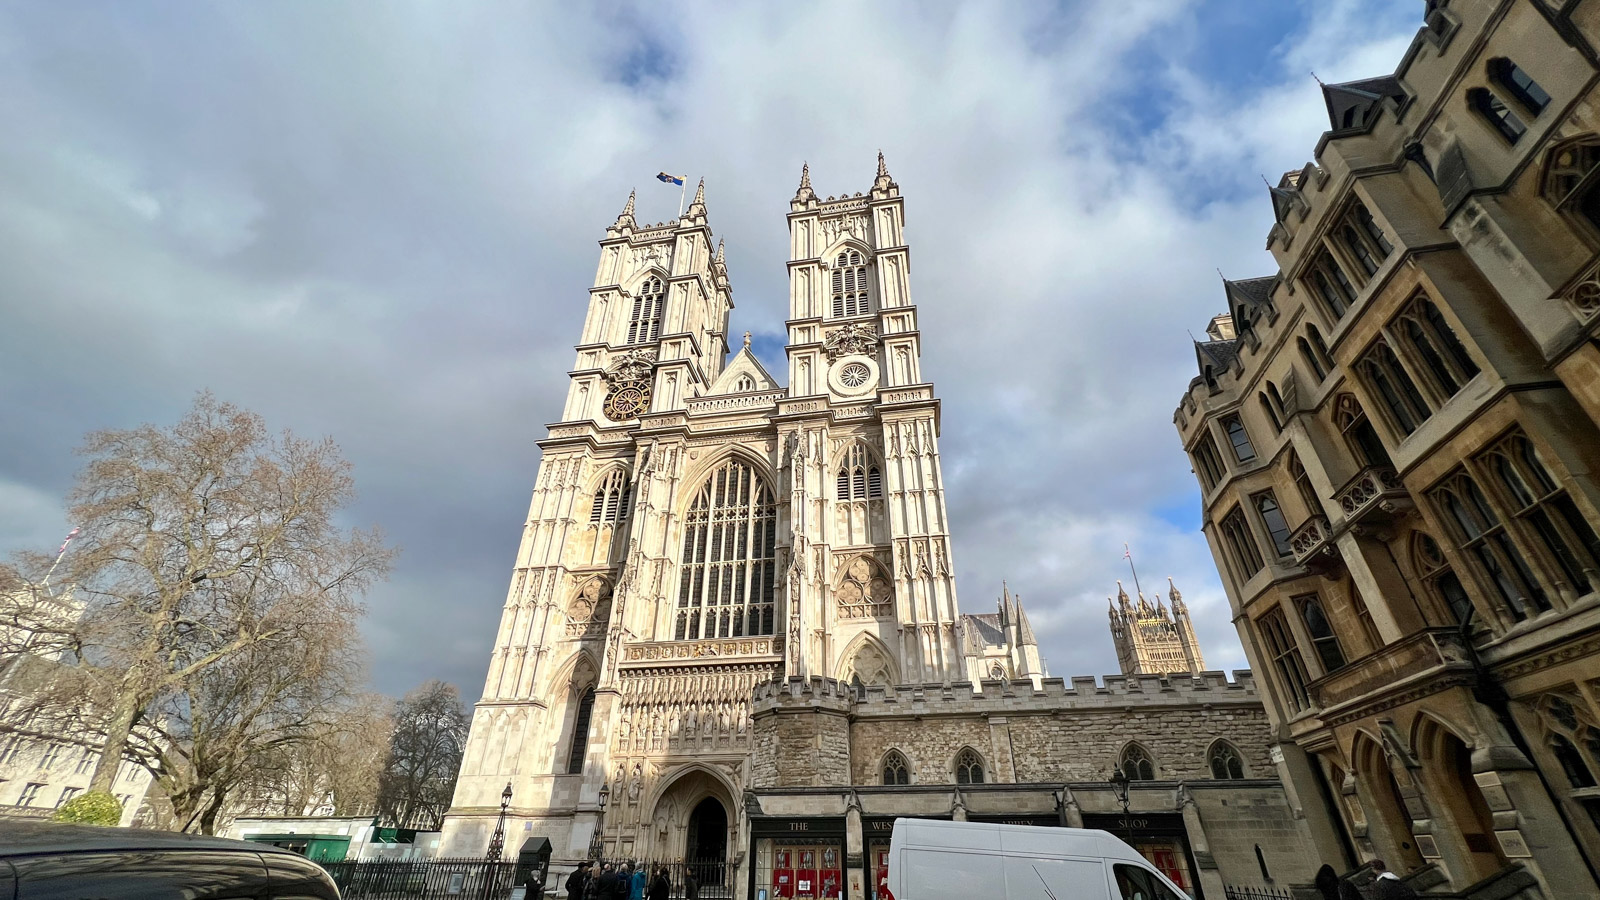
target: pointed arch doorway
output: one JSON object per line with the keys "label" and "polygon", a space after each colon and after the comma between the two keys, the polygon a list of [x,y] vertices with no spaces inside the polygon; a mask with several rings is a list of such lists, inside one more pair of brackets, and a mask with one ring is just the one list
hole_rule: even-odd
{"label": "pointed arch doorway", "polygon": [[[686,831],[686,862],[692,869],[701,887],[704,897],[708,888],[723,888],[727,882],[726,869],[728,834],[728,821],[727,810],[717,798],[708,795],[694,807],[688,819]],[[709,896],[720,896],[713,891]]]}

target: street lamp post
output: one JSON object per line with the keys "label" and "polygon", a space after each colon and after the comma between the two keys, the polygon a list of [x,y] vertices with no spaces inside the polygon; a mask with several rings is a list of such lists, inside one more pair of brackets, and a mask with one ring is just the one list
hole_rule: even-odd
{"label": "street lamp post", "polygon": [[1131,840],[1131,831],[1129,813],[1129,797],[1130,779],[1120,766],[1116,766],[1109,780],[1115,795],[1122,809],[1122,825],[1125,835]]}
{"label": "street lamp post", "polygon": [[512,796],[512,786],[509,781],[501,795],[502,799],[497,825],[491,837],[486,853],[486,859],[491,862],[500,862],[504,845],[504,828],[506,815]]}
{"label": "street lamp post", "polygon": [[603,856],[603,843],[602,836],[605,811],[609,796],[609,788],[608,784],[603,783],[599,789],[598,796],[598,813],[594,832],[591,841],[588,854],[591,859],[598,860]]}

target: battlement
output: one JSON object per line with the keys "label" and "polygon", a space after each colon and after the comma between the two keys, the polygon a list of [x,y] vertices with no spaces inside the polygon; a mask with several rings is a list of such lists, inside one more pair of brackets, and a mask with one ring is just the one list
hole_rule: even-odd
{"label": "battlement", "polygon": [[1081,709],[1086,711],[1133,705],[1162,706],[1226,703],[1261,703],[1250,669],[1231,672],[1205,671],[1196,676],[1177,674],[1165,677],[1152,674],[1089,676],[1043,679],[1037,691],[1029,680],[981,682],[981,691],[969,682],[937,684],[868,685],[859,697],[847,683],[823,677],[775,679],[755,686],[752,709],[758,713],[769,710],[826,708],[861,715],[907,713],[1036,712]]}

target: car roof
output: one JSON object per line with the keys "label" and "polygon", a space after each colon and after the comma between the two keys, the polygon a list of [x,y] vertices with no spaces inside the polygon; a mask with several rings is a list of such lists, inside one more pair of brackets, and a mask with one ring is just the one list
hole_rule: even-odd
{"label": "car roof", "polygon": [[139,829],[74,825],[25,820],[8,820],[0,825],[0,857],[9,856],[102,851],[162,850],[175,852],[204,850],[293,854],[270,845],[209,836]]}

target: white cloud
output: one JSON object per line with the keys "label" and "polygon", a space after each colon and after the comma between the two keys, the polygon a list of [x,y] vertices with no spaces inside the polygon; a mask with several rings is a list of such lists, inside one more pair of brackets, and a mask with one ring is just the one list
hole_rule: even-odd
{"label": "white cloud", "polygon": [[[1187,333],[1223,304],[1214,268],[1242,276],[1271,270],[1262,246],[1270,216],[1257,177],[1303,164],[1325,122],[1308,67],[1330,80],[1390,72],[1417,22],[1379,2],[1302,3],[1307,26],[1256,48],[1264,78],[1223,85],[1183,49],[1213,39],[1204,3],[1122,1],[1091,4],[688,5],[664,17],[656,7],[209,6],[176,23],[130,3],[91,14],[49,5],[0,10],[0,130],[11,136],[0,148],[0,379],[21,389],[0,396],[0,417],[18,436],[0,462],[0,507],[31,524],[0,533],[0,547],[39,546],[62,524],[45,501],[70,485],[69,449],[87,429],[174,418],[199,387],[261,410],[276,425],[335,436],[355,464],[362,497],[353,517],[382,524],[406,549],[392,582],[369,597],[378,685],[396,692],[435,674],[474,690],[482,676],[545,424],[558,416],[599,238],[634,185],[644,221],[669,217],[679,197],[650,177],[661,168],[707,176],[711,223],[727,243],[738,308],[733,329],[782,334],[786,210],[803,159],[823,194],[867,189],[880,147],[904,191],[928,374],[945,400],[943,446],[964,606],[982,612],[1005,578],[1025,598],[1055,674],[1103,673],[1115,667],[1102,612],[1128,541],[1160,587],[1171,573],[1185,593],[1213,665],[1243,665],[1204,540],[1177,512],[1198,504],[1170,415],[1193,370]],[[1131,138],[1124,105],[1158,101],[1167,116]]]}

